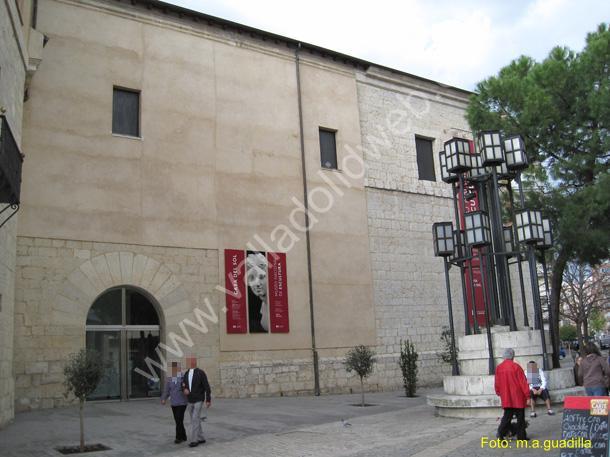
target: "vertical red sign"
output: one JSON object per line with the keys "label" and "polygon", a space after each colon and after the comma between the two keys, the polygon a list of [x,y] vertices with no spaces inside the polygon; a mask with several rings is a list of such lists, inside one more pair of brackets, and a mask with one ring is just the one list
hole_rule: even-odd
{"label": "vertical red sign", "polygon": [[[473,308],[477,317],[477,323],[480,327],[485,325],[485,315],[484,286],[483,288],[484,278],[479,263],[478,256],[470,260],[465,262],[464,277],[465,281],[470,325],[473,325]],[[460,223],[462,230],[465,226],[465,213],[476,211],[480,208],[478,196],[475,186],[469,183],[464,184],[465,189],[458,189],[458,195]],[[471,196],[468,200],[462,199],[462,192],[466,195],[471,194]],[[470,150],[474,152],[474,142],[470,140]],[[474,248],[472,252],[475,257],[478,253],[478,249]],[[472,270],[472,281],[470,276],[471,268]],[[473,301],[473,291],[474,293],[474,304]]]}
{"label": "vertical red sign", "polygon": [[245,277],[245,252],[242,250],[235,250],[227,249],[225,252],[225,284],[226,306],[227,310],[226,315],[226,319],[227,333],[247,333],[248,329],[248,321],[246,300]]}
{"label": "vertical red sign", "polygon": [[289,333],[288,301],[287,278],[286,273],[286,253],[275,253],[267,252],[268,266],[269,292],[270,332],[275,333]]}

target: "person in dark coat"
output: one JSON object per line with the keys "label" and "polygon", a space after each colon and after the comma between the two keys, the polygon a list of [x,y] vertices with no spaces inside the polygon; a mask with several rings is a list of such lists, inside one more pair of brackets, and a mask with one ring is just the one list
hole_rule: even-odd
{"label": "person in dark coat", "polygon": [[503,355],[504,361],[497,366],[495,374],[495,390],[497,395],[501,397],[501,402],[504,413],[497,431],[497,437],[501,439],[505,438],[511,426],[511,421],[514,416],[517,420],[516,433],[516,438],[520,440],[526,440],[525,408],[530,404],[530,389],[523,368],[513,361],[515,355],[513,348],[506,348]]}
{"label": "person in dark coat", "polygon": [[186,432],[183,421],[188,402],[187,398],[183,392],[182,382],[183,383],[182,375],[180,372],[180,367],[177,362],[172,362],[171,371],[172,371],[172,375],[166,379],[164,389],[161,398],[161,402],[164,406],[169,397],[176,428],[174,443],[178,444],[187,440]]}
{"label": "person in dark coat", "polygon": [[206,442],[201,427],[201,414],[204,401],[207,409],[211,406],[211,390],[206,373],[202,370],[196,367],[196,357],[188,357],[187,362],[188,370],[184,373],[182,383],[183,391],[188,400],[188,407],[191,423],[191,441],[188,447],[194,447]]}

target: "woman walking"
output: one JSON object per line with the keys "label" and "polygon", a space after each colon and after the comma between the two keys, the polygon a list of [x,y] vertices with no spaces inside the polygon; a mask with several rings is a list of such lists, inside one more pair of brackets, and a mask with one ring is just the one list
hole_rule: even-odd
{"label": "woman walking", "polygon": [[588,396],[607,396],[607,380],[610,375],[610,368],[605,357],[602,357],[598,348],[594,343],[587,343],[584,347],[584,353],[582,358],[578,367],[579,374]]}
{"label": "woman walking", "polygon": [[172,366],[171,368],[172,374],[171,378],[166,379],[166,381],[163,393],[161,397],[161,402],[164,406],[169,397],[176,427],[175,438],[174,443],[179,444],[187,440],[184,424],[184,417],[188,402],[186,397],[182,389],[182,375],[180,372],[180,367],[177,362],[172,362]]}

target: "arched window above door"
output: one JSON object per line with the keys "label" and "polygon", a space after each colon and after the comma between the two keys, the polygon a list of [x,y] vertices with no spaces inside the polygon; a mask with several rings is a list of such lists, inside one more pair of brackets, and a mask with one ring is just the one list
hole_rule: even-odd
{"label": "arched window above door", "polygon": [[88,314],[86,324],[96,326],[102,325],[123,326],[160,325],[159,317],[155,308],[151,302],[145,295],[134,289],[125,287],[108,290],[97,298],[91,307]]}

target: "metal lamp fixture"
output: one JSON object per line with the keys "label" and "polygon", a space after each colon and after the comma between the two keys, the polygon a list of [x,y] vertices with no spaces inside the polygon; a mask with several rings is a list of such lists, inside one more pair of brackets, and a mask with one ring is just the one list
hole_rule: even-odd
{"label": "metal lamp fixture", "polygon": [[488,178],[490,173],[488,169],[482,165],[482,160],[480,154],[472,154],[471,157],[471,163],[472,167],[468,172],[468,176],[469,180],[474,181],[483,181]]}
{"label": "metal lamp fixture", "polygon": [[510,179],[514,178],[514,173],[510,170],[508,169],[507,164],[506,162],[502,162],[497,165],[485,167],[488,169],[489,173],[492,173],[491,167],[495,167],[497,176],[497,178],[502,179]]}
{"label": "metal lamp fixture", "polygon": [[465,214],[465,221],[466,241],[469,246],[476,246],[487,245],[491,243],[491,236],[489,219],[488,214],[484,211],[474,211]]}
{"label": "metal lamp fixture", "polygon": [[478,143],[479,149],[482,159],[482,163],[484,166],[495,165],[499,164],[505,161],[504,151],[503,148],[501,134],[499,131],[483,131],[478,134]]}
{"label": "metal lamp fixture", "polygon": [[536,243],[536,247],[543,250],[551,248],[553,245],[553,237],[551,225],[549,219],[543,218],[542,221],[543,235],[543,239]]}
{"label": "metal lamp fixture", "polygon": [[455,243],[453,229],[453,222],[439,222],[433,224],[432,231],[433,231],[434,249],[435,256],[440,257],[444,257],[453,256],[455,251]]}
{"label": "metal lamp fixture", "polygon": [[520,135],[513,135],[504,139],[504,147],[506,164],[509,170],[513,170],[515,171],[522,170],[528,167],[528,162],[525,150],[524,141]]}
{"label": "metal lamp fixture", "polygon": [[535,244],[544,240],[542,216],[541,212],[537,210],[526,209],[516,214],[517,235],[520,242],[528,244]]}
{"label": "metal lamp fixture", "polygon": [[453,257],[453,259],[459,259],[465,255],[464,248],[463,244],[461,240],[464,240],[464,232],[460,230],[455,230],[454,228],[453,232],[455,251]]}
{"label": "metal lamp fixture", "polygon": [[459,181],[459,176],[457,174],[449,172],[447,168],[446,154],[444,150],[439,151],[439,159],[441,174],[441,179],[446,183],[451,183]]}
{"label": "metal lamp fixture", "polygon": [[458,138],[454,138],[445,142],[444,146],[447,168],[448,171],[454,173],[461,173],[467,171],[472,167],[470,149],[470,144],[468,140]]}
{"label": "metal lamp fixture", "polygon": [[460,239],[454,231],[452,222],[440,222],[434,223],[432,228],[433,234],[435,256],[443,257],[446,286],[447,294],[448,312],[450,326],[452,369],[452,375],[459,375],[459,368],[456,355],[455,346],[455,337],[453,316],[451,294],[449,275],[449,262],[448,258],[455,255],[456,247],[456,239]]}
{"label": "metal lamp fixture", "polygon": [[515,245],[514,243],[512,227],[510,226],[503,226],[504,245],[505,253],[506,251],[508,257],[512,257],[514,255],[512,254],[508,254],[515,251]]}

